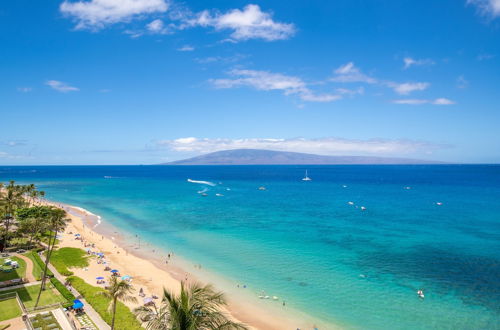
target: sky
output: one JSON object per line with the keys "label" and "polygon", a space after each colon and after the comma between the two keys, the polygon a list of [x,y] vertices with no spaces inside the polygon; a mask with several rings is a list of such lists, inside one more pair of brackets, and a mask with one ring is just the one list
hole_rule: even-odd
{"label": "sky", "polygon": [[500,163],[500,0],[331,0],[327,1],[229,0],[199,1],[153,0],[18,0],[0,2],[0,165],[101,164],[157,164],[224,149],[250,148],[304,152],[326,155],[353,155],[403,157],[463,163]]}

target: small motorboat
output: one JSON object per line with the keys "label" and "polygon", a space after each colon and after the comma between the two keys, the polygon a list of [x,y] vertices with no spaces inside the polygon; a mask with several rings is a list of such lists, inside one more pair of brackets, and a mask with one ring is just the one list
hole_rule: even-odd
{"label": "small motorboat", "polygon": [[359,208],[363,211],[367,210],[366,209],[366,207],[362,206]]}
{"label": "small motorboat", "polygon": [[265,191],[266,189],[266,187],[262,186],[261,185],[258,189],[258,190]]}
{"label": "small motorboat", "polygon": [[442,202],[436,202],[436,205],[441,206],[442,204]]}
{"label": "small motorboat", "polygon": [[350,201],[347,203],[350,205],[354,205],[354,202]]}

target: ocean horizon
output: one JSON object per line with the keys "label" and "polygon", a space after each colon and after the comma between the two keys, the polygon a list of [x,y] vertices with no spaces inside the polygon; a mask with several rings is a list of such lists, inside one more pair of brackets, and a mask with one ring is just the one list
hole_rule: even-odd
{"label": "ocean horizon", "polygon": [[[284,300],[287,307],[304,312],[319,324],[336,324],[349,329],[500,329],[500,193],[500,165],[440,165],[374,165],[162,166],[153,165],[93,166],[0,166],[0,181],[15,180],[20,183],[34,183],[45,192],[47,199],[81,207],[101,217],[103,222],[142,242],[176,254],[195,264],[201,264],[206,271],[224,277],[234,289],[246,285],[247,294],[277,296],[279,301],[261,299],[257,303],[263,306],[270,304],[278,308]],[[312,181],[302,181],[306,169]],[[418,298],[416,290],[424,290],[425,298]]]}

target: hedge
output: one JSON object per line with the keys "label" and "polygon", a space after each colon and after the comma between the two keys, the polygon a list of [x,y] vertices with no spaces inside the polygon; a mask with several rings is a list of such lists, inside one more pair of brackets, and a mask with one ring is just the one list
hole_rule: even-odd
{"label": "hedge", "polygon": [[[108,312],[108,308],[110,301],[110,299],[97,293],[104,291],[104,289],[87,284],[84,280],[76,276],[72,276],[67,278],[67,279],[72,285],[86,300],[97,312],[103,319],[106,323],[111,324],[112,318],[112,314]],[[135,316],[126,305],[119,301],[118,301],[116,310],[115,327],[116,329],[125,330],[136,330],[143,329],[140,323]]]}
{"label": "hedge", "polygon": [[64,304],[64,307],[66,307],[73,304],[73,302],[76,298],[69,289],[66,288],[57,278],[53,277],[49,279],[51,280],[50,281],[54,286],[61,294],[67,301],[67,304]]}

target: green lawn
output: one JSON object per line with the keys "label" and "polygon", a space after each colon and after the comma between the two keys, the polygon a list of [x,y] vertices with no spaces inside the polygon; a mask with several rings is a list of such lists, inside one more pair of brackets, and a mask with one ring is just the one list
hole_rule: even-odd
{"label": "green lawn", "polygon": [[[2,291],[1,293],[5,293],[12,292],[16,291],[26,308],[34,307],[40,287],[40,285],[33,285],[11,290]],[[42,292],[40,300],[39,306],[44,306],[54,304],[59,302],[63,303],[66,302],[65,298],[58,292],[49,281],[46,286],[47,289]]]}
{"label": "green lawn", "polygon": [[12,299],[8,299],[0,301],[0,321],[9,320],[16,317],[21,316],[21,310],[15,298],[10,298]]}
{"label": "green lawn", "polygon": [[[110,299],[97,294],[104,289],[97,287],[95,287],[86,283],[83,279],[75,276],[68,277],[68,279],[76,290],[83,295],[86,300],[100,315],[108,324],[111,324],[112,315],[108,311]],[[115,325],[115,329],[128,330],[138,330],[142,328],[139,322],[129,308],[119,301],[117,307]]]}
{"label": "green lawn", "polygon": [[[61,329],[61,328],[55,317],[54,317],[52,313],[50,313],[46,315],[38,314],[34,317],[30,317],[30,320],[32,324],[35,329],[50,330],[56,330]],[[58,325],[55,328],[54,325]]]}
{"label": "green lawn", "polygon": [[[18,262],[19,266],[19,268],[10,270],[11,266],[6,266],[4,265],[5,259],[0,258],[0,264],[2,268],[0,271],[0,282],[25,277],[26,269],[26,262],[23,260],[17,257],[11,257],[10,259]],[[5,269],[5,270],[9,270],[11,271],[7,272],[2,271]]]}
{"label": "green lawn", "polygon": [[23,255],[27,257],[32,261],[33,267],[33,276],[34,276],[36,280],[40,280],[42,276],[41,275],[43,271],[41,267],[35,259],[35,257],[32,252],[28,252]]}
{"label": "green lawn", "polygon": [[88,260],[89,256],[84,250],[77,248],[65,247],[53,251],[50,260],[53,266],[57,269],[59,273],[66,276],[73,275],[73,274],[68,268],[74,267],[79,268],[87,267],[89,265]]}

